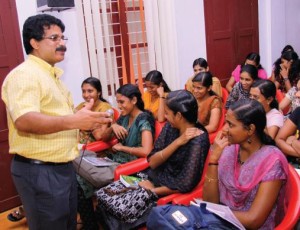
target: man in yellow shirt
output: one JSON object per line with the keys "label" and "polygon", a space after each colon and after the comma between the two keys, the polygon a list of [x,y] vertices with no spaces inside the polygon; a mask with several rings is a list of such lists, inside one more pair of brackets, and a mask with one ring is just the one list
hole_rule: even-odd
{"label": "man in yellow shirt", "polygon": [[59,78],[62,74],[62,70],[53,65],[63,60],[66,49],[65,43],[67,39],[63,34],[65,28],[61,20],[46,14],[41,14],[27,18],[23,27],[23,44],[28,57],[25,61],[10,72],[3,83],[2,90],[2,98],[6,105],[9,134],[10,153],[14,155],[11,168],[13,178],[24,207],[30,230],[41,229],[76,229],[77,197],[77,189],[74,169],[71,162],[78,154],[77,141],[78,129],[91,130],[98,128],[101,124],[111,122],[108,113],[94,112],[90,111],[94,101],[89,102],[85,107],[74,114],[73,100],[69,92]]}

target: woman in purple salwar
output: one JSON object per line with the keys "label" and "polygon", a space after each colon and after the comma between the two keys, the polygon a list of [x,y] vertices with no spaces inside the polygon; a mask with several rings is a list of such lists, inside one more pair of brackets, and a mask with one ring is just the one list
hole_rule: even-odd
{"label": "woman in purple salwar", "polygon": [[219,203],[229,206],[239,221],[248,229],[273,229],[283,219],[285,186],[288,178],[288,165],[285,156],[278,148],[274,146],[274,142],[264,131],[266,124],[266,114],[261,104],[254,100],[246,99],[233,103],[230,107],[226,116],[226,124],[223,131],[219,132],[211,149],[210,159],[205,182],[203,194],[203,199],[210,202]]}

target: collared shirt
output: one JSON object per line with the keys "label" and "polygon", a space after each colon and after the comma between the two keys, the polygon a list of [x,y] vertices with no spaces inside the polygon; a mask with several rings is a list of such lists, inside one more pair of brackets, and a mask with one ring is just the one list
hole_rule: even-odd
{"label": "collared shirt", "polygon": [[37,134],[22,132],[16,129],[14,122],[21,116],[29,112],[38,112],[50,116],[63,116],[73,114],[74,107],[72,98],[70,93],[59,78],[63,72],[61,69],[52,66],[36,56],[29,55],[28,59],[11,71],[3,82],[2,91],[2,99],[6,105],[9,133],[9,142],[10,148],[9,152],[13,154],[16,153],[25,157],[50,162],[67,162],[73,160],[78,154],[77,144],[78,130],[70,130],[62,131],[50,134]]}

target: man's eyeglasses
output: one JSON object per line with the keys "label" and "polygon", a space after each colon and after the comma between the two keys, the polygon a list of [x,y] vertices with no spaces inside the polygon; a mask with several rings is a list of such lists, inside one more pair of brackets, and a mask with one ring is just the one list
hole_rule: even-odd
{"label": "man's eyeglasses", "polygon": [[44,37],[43,39],[49,39],[53,41],[54,42],[60,42],[62,40],[65,42],[69,41],[68,40],[68,38],[63,35],[62,36],[56,35],[52,35],[48,37]]}

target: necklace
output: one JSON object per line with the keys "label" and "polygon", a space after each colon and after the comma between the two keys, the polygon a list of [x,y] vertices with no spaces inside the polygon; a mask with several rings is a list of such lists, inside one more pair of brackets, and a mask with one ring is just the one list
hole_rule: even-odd
{"label": "necklace", "polygon": [[[237,162],[241,165],[242,165],[246,162],[244,161],[242,161],[241,158],[240,154],[241,150],[239,149],[237,158]],[[262,145],[262,143],[256,151],[254,151],[254,153],[261,149]]]}
{"label": "necklace", "polygon": [[240,150],[239,150],[237,158],[237,162],[241,165],[242,165],[246,162],[242,161],[241,162],[240,155]]}

